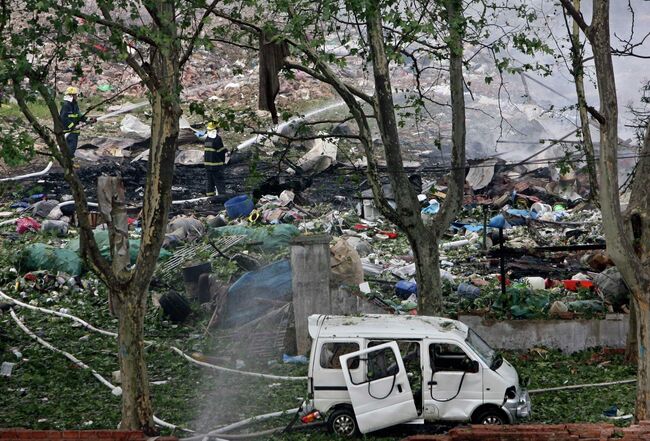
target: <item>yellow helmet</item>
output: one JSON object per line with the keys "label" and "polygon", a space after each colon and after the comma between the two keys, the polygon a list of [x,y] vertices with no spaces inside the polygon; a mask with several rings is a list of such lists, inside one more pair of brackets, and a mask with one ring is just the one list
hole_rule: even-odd
{"label": "yellow helmet", "polygon": [[217,123],[213,121],[209,121],[207,125],[207,130],[216,130],[217,128]]}
{"label": "yellow helmet", "polygon": [[78,88],[71,86],[70,86],[65,90],[65,94],[68,95],[78,95],[79,92]]}

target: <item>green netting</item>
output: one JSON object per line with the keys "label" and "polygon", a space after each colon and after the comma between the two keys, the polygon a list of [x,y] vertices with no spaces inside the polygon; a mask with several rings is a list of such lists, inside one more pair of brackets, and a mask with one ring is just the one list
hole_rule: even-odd
{"label": "green netting", "polygon": [[83,266],[82,261],[76,252],[68,249],[63,249],[40,243],[36,243],[28,246],[24,249],[20,261],[21,271],[25,272],[29,271],[44,270],[55,272],[64,272],[71,275],[77,276],[82,274],[83,270]]}
{"label": "green netting", "polygon": [[292,238],[300,234],[299,229],[293,225],[289,224],[278,224],[269,226],[257,227],[253,228],[244,226],[224,226],[212,230],[211,235],[218,237],[236,235],[242,235],[247,237],[249,243],[260,246],[261,250],[272,252],[288,246]]}
{"label": "green netting", "polygon": [[[101,255],[110,261],[110,248],[108,230],[96,230],[94,233],[95,240],[99,248]],[[140,239],[129,239],[129,250],[131,263],[134,264],[137,258],[138,252],[140,245]],[[71,240],[65,248],[78,254],[79,250],[79,238]],[[172,254],[166,250],[161,249],[159,260],[167,258]]]}

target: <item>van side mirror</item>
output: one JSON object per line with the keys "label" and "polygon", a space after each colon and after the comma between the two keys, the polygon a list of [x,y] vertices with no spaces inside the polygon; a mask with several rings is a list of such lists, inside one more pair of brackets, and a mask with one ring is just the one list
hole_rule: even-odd
{"label": "van side mirror", "polygon": [[471,360],[468,365],[466,371],[468,373],[478,373],[479,371],[479,365],[478,361],[474,360]]}

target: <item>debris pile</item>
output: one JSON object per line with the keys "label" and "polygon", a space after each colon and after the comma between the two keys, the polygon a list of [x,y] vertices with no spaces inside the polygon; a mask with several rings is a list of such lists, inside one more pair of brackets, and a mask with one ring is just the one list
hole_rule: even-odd
{"label": "debris pile", "polygon": [[[440,246],[440,272],[446,313],[451,316],[469,313],[498,318],[547,318],[602,317],[609,312],[628,312],[629,293],[612,261],[606,255],[599,211],[588,202],[589,192],[583,176],[574,172],[562,174],[552,167],[536,168],[534,172],[521,174],[496,158],[475,163],[469,170],[464,206]],[[235,282],[239,274],[287,259],[290,240],[300,234],[328,233],[332,236],[332,281],[398,314],[416,314],[418,297],[415,262],[407,240],[395,227],[383,219],[372,203],[369,191],[330,193],[327,202],[313,203],[309,197],[313,182],[345,175],[349,170],[345,164],[334,165],[336,154],[327,153],[327,142],[319,143],[297,162],[300,174],[294,177],[268,179],[257,186],[257,196],[243,196],[226,201],[224,209],[212,204],[186,205],[168,224],[161,260],[170,259],[175,265],[158,272],[166,280],[188,260],[224,260],[228,262],[220,280],[225,283]],[[44,270],[80,275],[83,270],[78,254],[73,207],[65,194],[36,194],[9,205],[7,215],[20,217],[16,223],[16,233],[46,236],[50,243],[34,243],[25,248],[21,264],[25,271]],[[413,175],[414,186],[420,193],[423,219],[432,219],[445,197],[444,179],[424,173]],[[142,168],[130,166],[122,170],[128,193],[138,199]],[[130,220],[132,262],[136,256],[140,231],[137,205]],[[103,255],[109,257],[108,236],[98,216],[96,237]],[[254,296],[258,305],[284,307],[289,303],[286,296],[263,300],[265,296]],[[212,324],[233,323],[227,300],[224,308]],[[179,175],[188,183],[202,170],[179,167]],[[113,166],[104,165],[80,171],[88,179]],[[384,185],[384,194],[390,198],[390,185]],[[256,319],[269,308],[251,308],[260,311]],[[309,177],[303,174],[305,167],[313,172]],[[212,301],[210,294],[203,294],[202,299]],[[269,287],[257,291],[271,294]],[[47,187],[55,192],[63,187]],[[225,254],[233,246],[234,254]]]}

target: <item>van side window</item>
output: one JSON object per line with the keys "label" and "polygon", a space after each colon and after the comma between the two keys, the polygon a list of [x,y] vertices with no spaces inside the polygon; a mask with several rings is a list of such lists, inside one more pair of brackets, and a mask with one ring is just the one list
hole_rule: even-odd
{"label": "van side window", "polygon": [[466,371],[471,364],[471,360],[460,347],[454,344],[446,343],[434,343],[429,346],[430,358],[430,363],[434,372],[445,371]]}
{"label": "van side window", "polygon": [[[340,356],[360,350],[359,344],[352,342],[334,342],[322,344],[322,347],[320,357],[320,364],[323,369],[341,369],[341,364],[339,358]],[[354,358],[354,361],[350,367],[350,369],[354,369],[358,368],[359,364],[358,358]]]}

